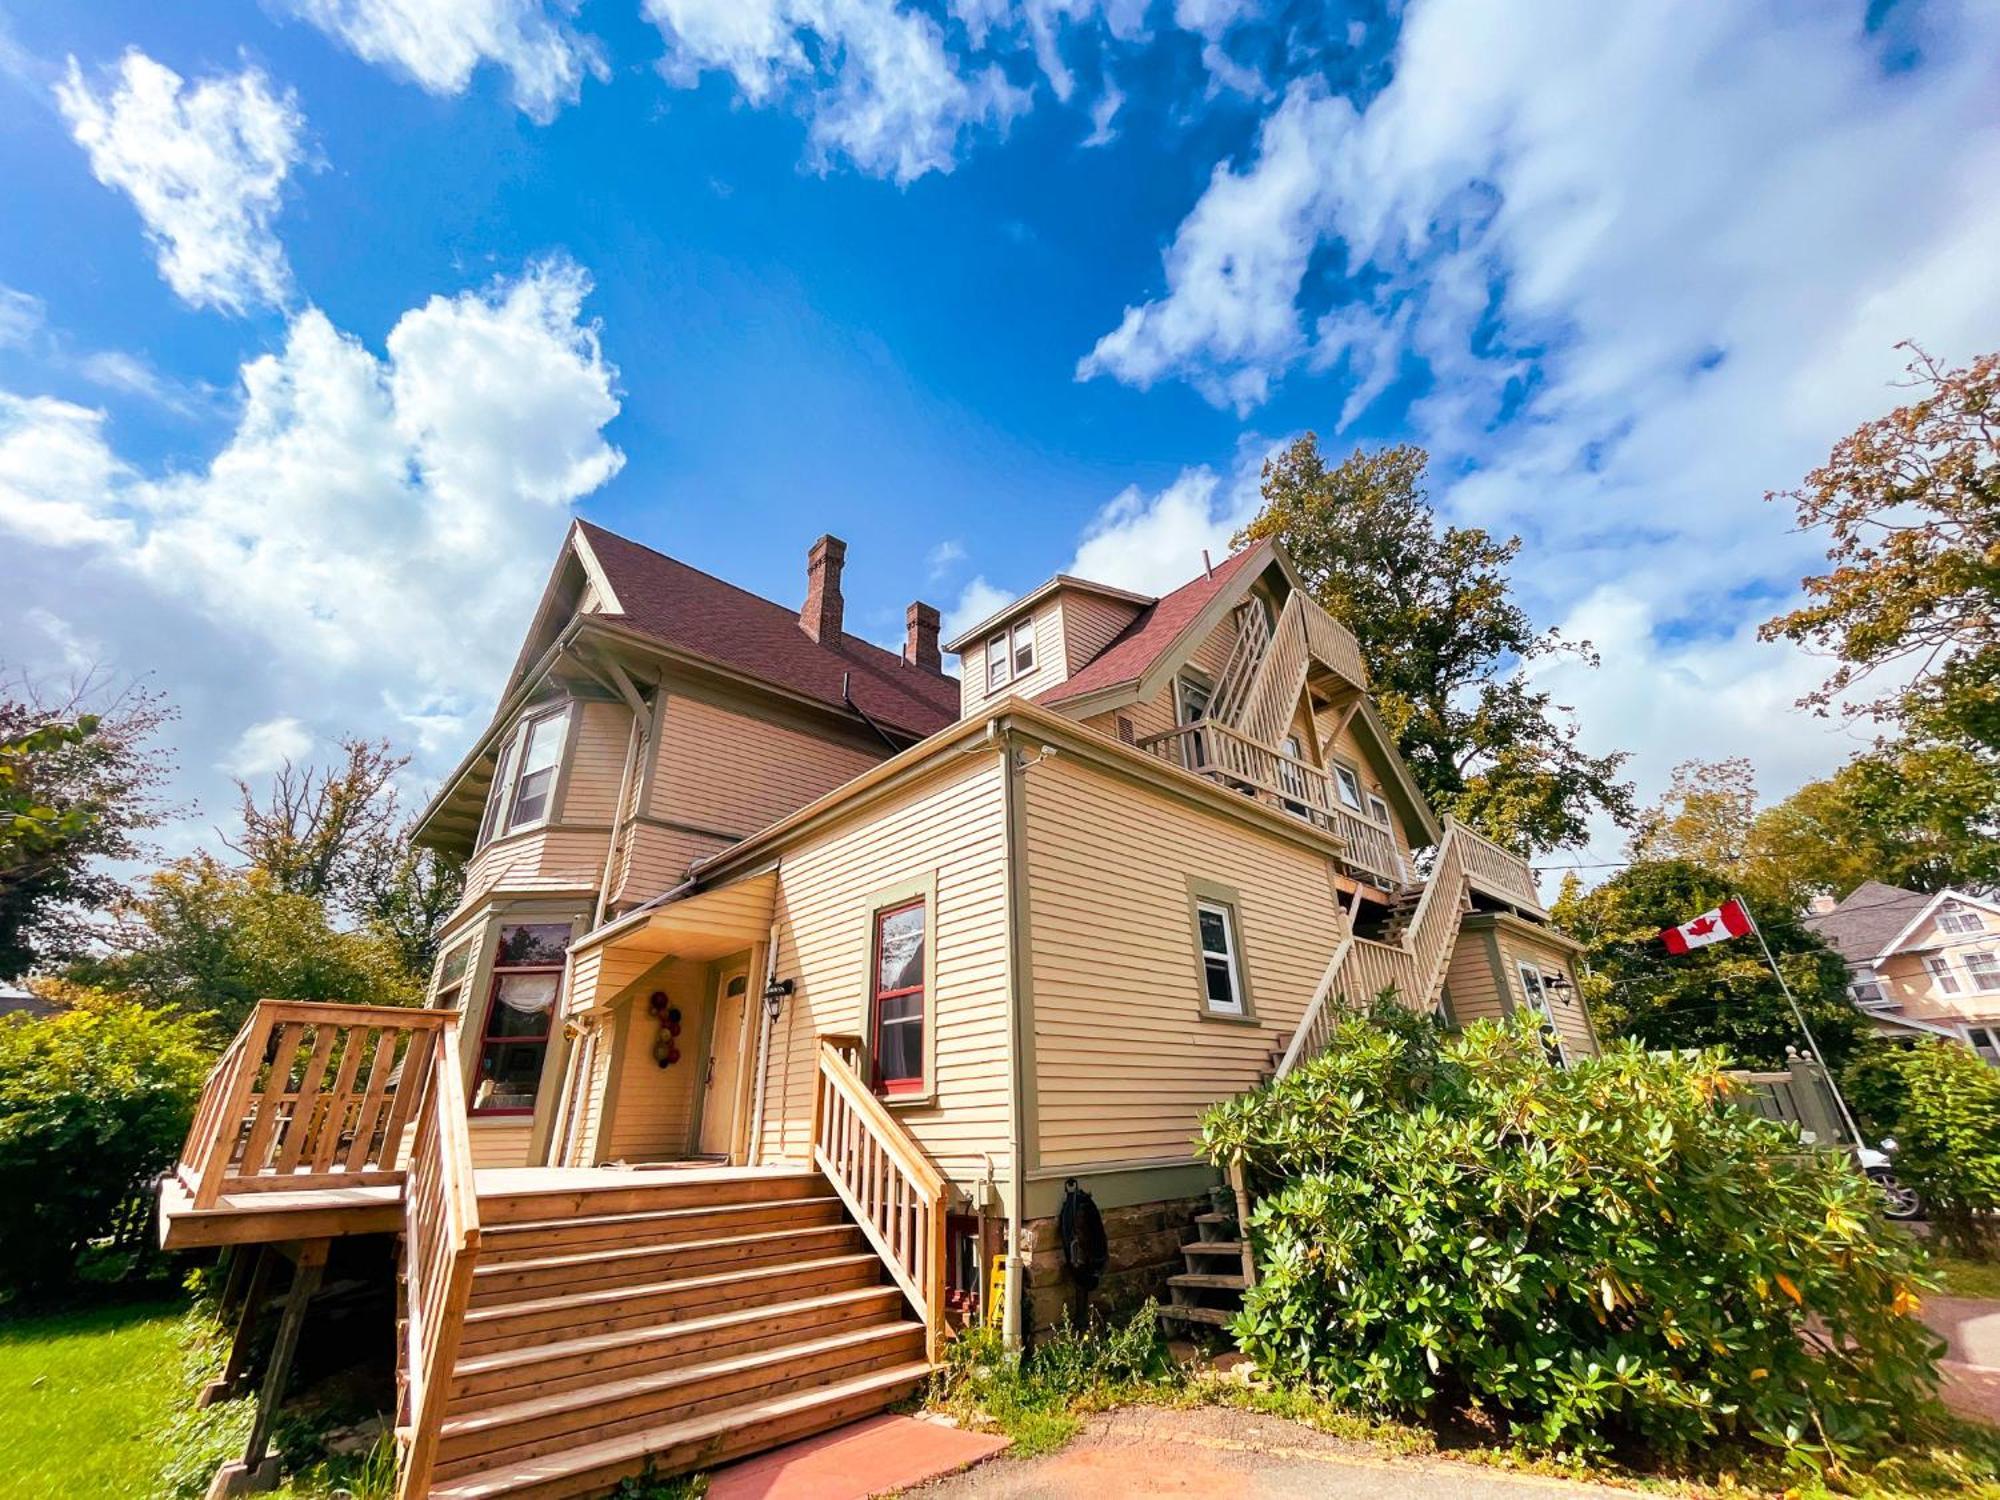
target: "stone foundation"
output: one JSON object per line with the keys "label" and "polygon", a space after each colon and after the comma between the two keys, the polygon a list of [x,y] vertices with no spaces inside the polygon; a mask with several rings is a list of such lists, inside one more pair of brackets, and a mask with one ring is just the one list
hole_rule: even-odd
{"label": "stone foundation", "polygon": [[[1112,1319],[1126,1315],[1150,1296],[1165,1304],[1169,1299],[1165,1279],[1186,1269],[1179,1247],[1196,1236],[1195,1215],[1210,1211],[1210,1200],[1204,1195],[1101,1210],[1110,1255],[1104,1276],[1089,1298],[1089,1310]],[[1028,1336],[1052,1327],[1074,1310],[1076,1289],[1063,1259],[1057,1216],[1026,1220],[1023,1238],[1026,1269]]]}

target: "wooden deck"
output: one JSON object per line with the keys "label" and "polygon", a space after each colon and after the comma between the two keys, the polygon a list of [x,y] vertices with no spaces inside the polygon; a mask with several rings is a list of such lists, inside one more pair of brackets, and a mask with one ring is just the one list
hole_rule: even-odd
{"label": "wooden deck", "polygon": [[[401,1231],[404,1226],[403,1188],[400,1183],[262,1190],[222,1194],[211,1208],[196,1208],[193,1194],[179,1178],[171,1175],[161,1183],[160,1234],[163,1247],[172,1250],[244,1244],[274,1243]],[[487,1168],[473,1173],[480,1199],[574,1195],[571,1212],[600,1195],[672,1182],[677,1185],[728,1184],[806,1174],[807,1168],[785,1166],[729,1167],[692,1161],[600,1168]]]}

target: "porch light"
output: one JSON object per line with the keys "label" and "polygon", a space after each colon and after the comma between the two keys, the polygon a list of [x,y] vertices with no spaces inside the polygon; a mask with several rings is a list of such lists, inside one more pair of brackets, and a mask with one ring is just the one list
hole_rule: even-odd
{"label": "porch light", "polygon": [[1560,972],[1545,972],[1542,977],[1544,987],[1548,992],[1561,993],[1569,990],[1573,987],[1567,976]]}
{"label": "porch light", "polygon": [[795,981],[789,978],[779,979],[775,977],[768,982],[762,995],[767,1019],[775,1023],[779,1017],[783,999],[794,993]]}

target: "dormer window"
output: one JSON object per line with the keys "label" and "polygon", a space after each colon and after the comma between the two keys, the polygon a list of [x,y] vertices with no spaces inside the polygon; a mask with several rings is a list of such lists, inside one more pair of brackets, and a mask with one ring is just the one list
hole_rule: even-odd
{"label": "dormer window", "polygon": [[552,799],[568,727],[569,709],[566,703],[534,713],[523,720],[500,744],[493,783],[478,839],[481,846],[496,837],[546,822],[553,812]]}
{"label": "dormer window", "polygon": [[1037,665],[1034,619],[1030,617],[1017,622],[1010,629],[997,632],[988,639],[986,651],[988,693],[992,692],[1033,671]]}
{"label": "dormer window", "polygon": [[1983,921],[1976,911],[1956,902],[1948,901],[1940,906],[1936,919],[1936,926],[1941,933],[1953,935],[1977,934],[1985,930]]}

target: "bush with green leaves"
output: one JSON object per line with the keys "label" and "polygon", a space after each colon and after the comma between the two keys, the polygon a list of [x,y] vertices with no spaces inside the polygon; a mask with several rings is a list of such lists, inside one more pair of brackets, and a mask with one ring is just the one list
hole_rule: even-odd
{"label": "bush with green leaves", "polygon": [[1996,1251],[1995,1215],[2000,1213],[2000,1072],[1963,1045],[1926,1039],[1896,1053],[1892,1064],[1902,1087],[1902,1100],[1895,1126],[1897,1176],[1920,1194],[1938,1231],[1962,1254],[1989,1259]]}
{"label": "bush with green leaves", "polygon": [[1772,1446],[1790,1463],[1824,1469],[1880,1452],[1934,1418],[1937,1342],[1916,1317],[1924,1277],[1911,1244],[1882,1221],[1874,1191],[1842,1155],[1803,1148],[1791,1128],[1724,1104],[1732,1089],[1719,1052],[1662,1061],[1627,1043],[1566,1068],[1552,1064],[1532,1026],[1478,1023],[1456,1038],[1387,1000],[1339,1022],[1328,1051],[1270,1086],[1213,1108],[1203,1123],[1202,1148],[1218,1165],[1240,1154],[1260,1200],[1250,1224],[1260,1272],[1233,1332],[1264,1373],[1376,1413],[1431,1419],[1477,1407],[1533,1447],[1684,1457],[1720,1438]]}
{"label": "bush with green leaves", "polygon": [[211,1058],[195,1022],[91,991],[71,991],[68,1008],[38,1020],[18,1014],[0,1022],[0,1203],[0,1289],[42,1289],[68,1279],[88,1242],[109,1233],[142,1181],[172,1165],[184,1137]]}

